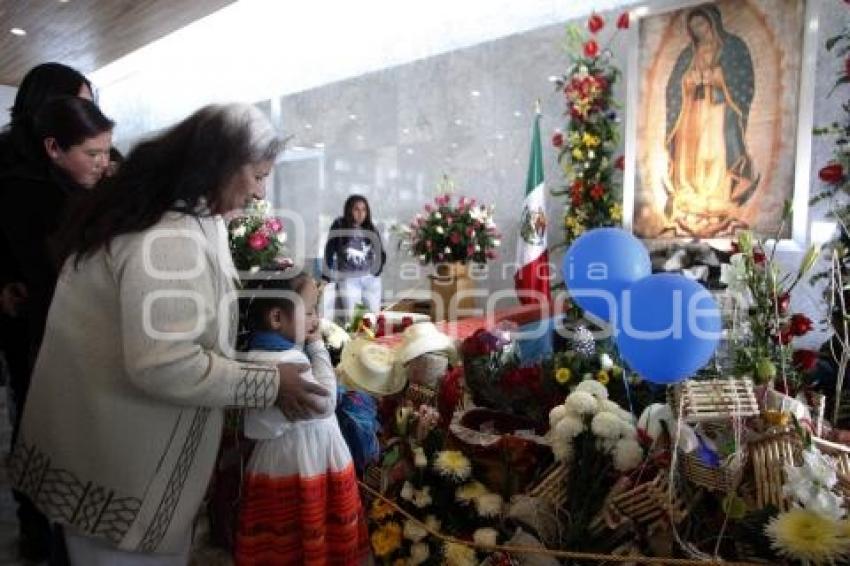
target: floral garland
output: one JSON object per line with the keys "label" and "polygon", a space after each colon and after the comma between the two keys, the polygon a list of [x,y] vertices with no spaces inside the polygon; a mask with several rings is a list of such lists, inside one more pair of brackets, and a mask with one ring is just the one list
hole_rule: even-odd
{"label": "floral garland", "polygon": [[[603,29],[605,22],[601,15],[593,14],[586,23],[591,37],[586,37],[574,27],[568,28],[568,41],[574,54],[568,72],[555,83],[565,96],[569,121],[564,132],[556,131],[552,138],[552,145],[559,150],[558,160],[565,174],[567,186],[552,192],[557,196],[568,196],[567,211],[564,218],[565,242],[569,244],[586,230],[597,227],[618,225],[622,219],[622,208],[615,190],[615,176],[624,166],[623,156],[613,158],[620,139],[616,102],[613,95],[613,87],[622,72],[613,64],[613,55],[607,45],[601,49],[596,36]],[[629,16],[627,12],[620,15],[616,23],[617,29],[609,42],[616,37],[618,30],[629,28]]]}

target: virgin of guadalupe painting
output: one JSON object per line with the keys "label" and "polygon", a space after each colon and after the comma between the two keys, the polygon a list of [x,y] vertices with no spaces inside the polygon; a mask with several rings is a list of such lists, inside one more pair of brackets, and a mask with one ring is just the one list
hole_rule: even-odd
{"label": "virgin of guadalupe painting", "polygon": [[709,3],[649,18],[641,24],[641,70],[643,74],[638,131],[638,175],[634,224],[636,234],[651,238],[709,238],[730,236],[744,228],[768,231],[779,226],[783,201],[793,190],[793,143],[796,120],[796,98],[781,89],[799,74],[802,27],[796,29],[796,41],[777,35],[781,31],[802,23],[802,0],[780,0],[780,4],[797,5],[789,17],[771,1],[772,10],[762,10],[758,1],[738,0]]}

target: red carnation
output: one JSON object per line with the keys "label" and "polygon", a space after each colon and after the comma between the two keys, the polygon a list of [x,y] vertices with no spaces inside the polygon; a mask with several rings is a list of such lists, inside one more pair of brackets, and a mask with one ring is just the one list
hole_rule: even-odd
{"label": "red carnation", "polygon": [[773,341],[781,345],[786,345],[790,343],[793,337],[790,328],[786,327],[781,329],[778,334],[772,336]]}
{"label": "red carnation", "polygon": [[584,55],[590,58],[594,58],[598,55],[599,49],[597,42],[595,40],[591,39],[584,44]]}
{"label": "red carnation", "polygon": [[624,12],[618,17],[617,24],[617,29],[628,29],[630,24],[630,18],[628,12]]}
{"label": "red carnation", "polygon": [[803,336],[813,329],[813,323],[807,316],[797,313],[792,316],[790,322],[790,327],[791,333],[795,336]]}
{"label": "red carnation", "polygon": [[462,398],[463,394],[464,375],[462,366],[457,366],[446,373],[441,382],[439,388],[437,406],[441,417],[440,422],[441,426],[447,427],[451,421],[455,411]]}
{"label": "red carnation", "polygon": [[813,370],[816,366],[819,358],[818,352],[810,350],[795,350],[792,357],[793,365],[800,370],[806,372]]}
{"label": "red carnation", "polygon": [[249,237],[248,242],[249,247],[255,251],[259,251],[265,249],[269,243],[269,239],[267,235],[261,232],[255,232]]}
{"label": "red carnation", "polygon": [[625,164],[623,155],[620,155],[615,161],[615,168],[616,168],[622,171],[624,168]]}
{"label": "red carnation", "polygon": [[564,138],[563,134],[560,132],[556,132],[552,137],[552,145],[557,148],[559,148],[563,146]]}
{"label": "red carnation", "polygon": [[605,24],[604,20],[599,14],[593,13],[588,21],[587,26],[590,32],[594,34],[601,30]]}
{"label": "red carnation", "polygon": [[599,200],[603,197],[605,193],[605,189],[601,184],[597,183],[593,187],[590,192],[590,197],[594,200]]}
{"label": "red carnation", "polygon": [[758,265],[764,264],[766,260],[766,256],[764,252],[760,250],[754,250],[753,253],[753,258],[754,262]]}
{"label": "red carnation", "polygon": [[844,174],[842,165],[839,163],[833,163],[822,168],[819,172],[819,176],[822,181],[832,184],[837,184],[843,180]]}

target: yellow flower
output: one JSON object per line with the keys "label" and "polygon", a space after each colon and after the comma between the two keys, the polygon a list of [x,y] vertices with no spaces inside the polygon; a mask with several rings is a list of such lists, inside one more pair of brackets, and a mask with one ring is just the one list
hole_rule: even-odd
{"label": "yellow flower", "polygon": [[584,156],[584,155],[580,148],[576,148],[572,150],[572,155],[573,159],[579,161],[583,160]]}
{"label": "yellow flower", "polygon": [[771,539],[773,547],[781,554],[800,561],[818,564],[837,563],[850,559],[850,536],[839,522],[802,508],[797,508],[781,514],[772,519],[765,528],[766,535]]}
{"label": "yellow flower", "polygon": [[609,383],[610,379],[609,373],[605,370],[599,370],[595,376],[597,381],[603,385],[607,385]]}
{"label": "yellow flower", "polygon": [[467,479],[471,474],[471,464],[468,458],[458,451],[445,450],[438,453],[434,465],[437,471],[443,476],[456,479],[463,480]]}
{"label": "yellow flower", "polygon": [[587,132],[585,132],[582,139],[583,143],[587,146],[591,148],[598,146],[600,142],[599,138]]}
{"label": "yellow flower", "polygon": [[395,509],[388,503],[381,499],[375,499],[372,504],[369,514],[370,519],[374,521],[380,521],[395,514]]}
{"label": "yellow flower", "polygon": [[449,542],[444,544],[444,550],[445,564],[448,566],[473,566],[477,564],[476,554],[474,549],[468,546],[462,544]]}
{"label": "yellow flower", "polygon": [[572,376],[572,373],[570,369],[566,367],[562,367],[557,370],[555,374],[555,378],[558,383],[564,384],[570,381]]}
{"label": "yellow flower", "polygon": [[477,481],[472,481],[457,488],[455,496],[457,500],[467,503],[488,492],[487,488],[484,485]]}
{"label": "yellow flower", "polygon": [[402,540],[402,528],[398,523],[390,522],[383,525],[374,532],[371,537],[372,548],[376,556],[381,557],[387,557],[400,547]]}
{"label": "yellow flower", "polygon": [[613,221],[620,221],[622,218],[622,209],[620,204],[616,203],[609,208],[609,215]]}

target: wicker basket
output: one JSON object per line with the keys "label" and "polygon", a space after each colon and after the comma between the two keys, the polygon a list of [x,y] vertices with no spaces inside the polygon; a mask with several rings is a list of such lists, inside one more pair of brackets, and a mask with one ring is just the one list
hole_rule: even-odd
{"label": "wicker basket", "polygon": [[782,510],[789,509],[789,503],[782,490],[785,478],[784,469],[785,464],[800,465],[802,445],[798,437],[790,429],[784,429],[748,444],[750,462],[752,462],[756,489],[756,504],[760,508],[772,505]]}
{"label": "wicker basket", "polygon": [[687,516],[687,510],[678,493],[674,492],[672,500],[668,493],[668,485],[669,477],[667,471],[660,471],[654,479],[641,483],[615,495],[609,501],[609,512],[614,516],[618,515],[626,517],[639,526],[648,527],[660,520],[667,518],[673,523],[678,524]]}
{"label": "wicker basket", "polygon": [[725,379],[699,380],[688,380],[675,386],[671,390],[670,404],[675,414],[682,414],[685,421],[692,423],[710,421],[725,420],[731,418],[744,418],[759,415],[759,409],[752,381],[746,378],[729,378]]}
{"label": "wicker basket", "polygon": [[740,483],[747,460],[747,451],[741,451],[738,458],[729,458],[718,467],[708,465],[693,453],[682,454],[679,459],[682,473],[692,484],[700,486],[709,490],[725,493],[734,491]]}
{"label": "wicker basket", "polygon": [[549,503],[555,510],[560,511],[566,509],[567,499],[567,483],[569,475],[569,467],[567,463],[563,462],[558,462],[549,467],[543,474],[539,482],[527,492],[529,496],[542,499]]}

